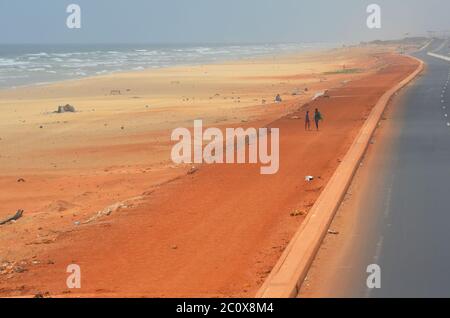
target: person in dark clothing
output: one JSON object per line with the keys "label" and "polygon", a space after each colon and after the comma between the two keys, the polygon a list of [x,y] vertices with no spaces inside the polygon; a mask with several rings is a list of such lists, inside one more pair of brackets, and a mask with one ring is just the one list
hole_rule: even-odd
{"label": "person in dark clothing", "polygon": [[322,115],[317,108],[316,108],[314,116],[315,123],[317,131],[319,130],[319,125],[320,121],[324,120]]}
{"label": "person in dark clothing", "polygon": [[310,119],[310,112],[308,111],[306,112],[305,121],[305,130],[311,130]]}

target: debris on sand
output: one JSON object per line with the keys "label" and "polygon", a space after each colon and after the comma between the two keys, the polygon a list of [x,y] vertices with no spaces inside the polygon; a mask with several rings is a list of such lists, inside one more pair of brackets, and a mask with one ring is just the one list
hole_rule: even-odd
{"label": "debris on sand", "polygon": [[10,222],[16,221],[22,217],[24,212],[24,210],[21,210],[21,209],[17,211],[16,214],[1,221],[0,220],[0,225],[4,225]]}
{"label": "debris on sand", "polygon": [[294,210],[294,211],[290,213],[290,216],[294,217],[301,216],[305,215],[305,212],[297,210]]}
{"label": "debris on sand", "polygon": [[305,181],[310,182],[314,180],[314,177],[312,176],[305,176]]}
{"label": "debris on sand", "polygon": [[191,167],[189,171],[187,173],[188,175],[192,175],[196,173],[198,171],[198,167],[197,169],[194,165],[193,167]]}
{"label": "debris on sand", "polygon": [[25,273],[23,272],[27,271],[27,269],[21,266],[18,266],[14,268],[14,272],[17,273]]}
{"label": "debris on sand", "polygon": [[58,110],[55,112],[59,113],[72,112],[72,113],[77,111],[76,110],[75,107],[69,104],[64,105],[66,106],[58,106]]}
{"label": "debris on sand", "polygon": [[0,264],[0,275],[10,275],[16,273],[20,274],[26,272],[27,270],[24,265],[28,265],[26,261],[15,262],[15,261],[9,262],[11,261],[5,261],[1,263]]}
{"label": "debris on sand", "polygon": [[96,214],[83,223],[83,224],[87,224],[100,218],[104,216],[108,216],[112,213],[119,210],[123,208],[127,208],[128,206],[122,202],[119,202],[109,206],[102,210],[97,212]]}
{"label": "debris on sand", "polygon": [[328,234],[333,235],[339,235],[339,232],[337,231],[332,230],[328,230]]}
{"label": "debris on sand", "polygon": [[46,293],[39,293],[35,294],[33,298],[51,298],[50,293],[48,292],[44,292]]}
{"label": "debris on sand", "polygon": [[325,90],[326,91],[321,91],[316,93],[313,97],[312,100],[317,100],[318,98],[325,97],[327,91]]}
{"label": "debris on sand", "polygon": [[282,102],[282,99],[280,94],[277,94],[275,98],[275,102],[280,103]]}
{"label": "debris on sand", "polygon": [[110,216],[113,212],[121,211],[119,210],[131,208],[140,203],[138,202],[144,199],[142,198],[145,198],[141,195],[142,196],[138,196],[131,198],[130,198],[124,201],[121,201],[111,205],[96,213],[84,222],[74,222],[75,225],[87,224],[106,216]]}
{"label": "debris on sand", "polygon": [[16,181],[19,183],[25,183],[26,182],[25,179],[21,178],[20,178]]}

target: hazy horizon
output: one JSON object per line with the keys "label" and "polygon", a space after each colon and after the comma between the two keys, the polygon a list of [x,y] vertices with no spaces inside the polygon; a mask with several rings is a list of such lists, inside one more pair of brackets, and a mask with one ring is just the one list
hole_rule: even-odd
{"label": "hazy horizon", "polygon": [[[380,0],[376,1],[354,0],[345,2],[330,0],[307,1],[295,0],[229,0],[225,1],[213,0],[164,0],[133,0],[128,2],[121,0],[44,0],[33,2],[22,0],[11,1],[0,0],[0,44],[195,44],[211,44],[226,43],[235,44],[276,43],[356,43],[361,41],[384,40],[400,38],[407,36],[425,36],[429,30],[438,31],[447,31],[450,27],[450,23],[446,13],[450,11],[450,2],[442,0],[411,0],[407,3],[403,0]],[[373,3],[380,5],[382,14],[382,29],[370,29],[366,26],[367,6]],[[81,9],[82,25],[81,29],[67,29],[66,22],[68,15],[65,8],[72,3],[80,5]]]}

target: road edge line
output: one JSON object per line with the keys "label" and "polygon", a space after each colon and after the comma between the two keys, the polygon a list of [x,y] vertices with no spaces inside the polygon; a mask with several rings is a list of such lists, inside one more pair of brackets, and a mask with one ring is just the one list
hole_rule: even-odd
{"label": "road edge line", "polygon": [[374,132],[391,98],[399,91],[415,79],[424,69],[424,61],[409,55],[408,57],[419,62],[417,69],[391,89],[384,93],[373,108],[371,112],[344,158],[330,179],[325,188],[296,232],[269,275],[257,293],[255,298],[292,298],[296,297],[314,259],[327,233],[333,219],[351,183],[359,165],[367,149]]}

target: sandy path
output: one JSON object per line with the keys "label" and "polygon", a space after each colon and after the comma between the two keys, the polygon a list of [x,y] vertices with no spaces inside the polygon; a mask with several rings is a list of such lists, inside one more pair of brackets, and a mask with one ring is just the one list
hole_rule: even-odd
{"label": "sandy path", "polygon": [[[309,108],[319,107],[327,119],[321,132],[304,132],[302,120],[294,120],[292,116],[303,116],[303,111],[274,121],[270,126],[280,128],[280,172],[272,176],[259,175],[259,166],[241,165],[202,166],[197,173],[180,178],[155,188],[153,192],[143,196],[131,207],[117,211],[111,216],[57,235],[57,240],[39,249],[36,256],[39,264],[26,266],[27,270],[0,283],[4,295],[44,292],[59,294],[66,292],[66,266],[74,262],[82,267],[83,288],[75,294],[166,296],[253,296],[267,275],[302,220],[302,216],[293,217],[289,214],[296,209],[306,213],[339,163],[375,102],[386,90],[415,70],[414,62],[405,57],[387,54],[379,57],[388,65],[377,73],[349,83],[345,87],[330,91],[331,98],[310,103]],[[319,176],[313,183],[304,183],[304,175]]]}

